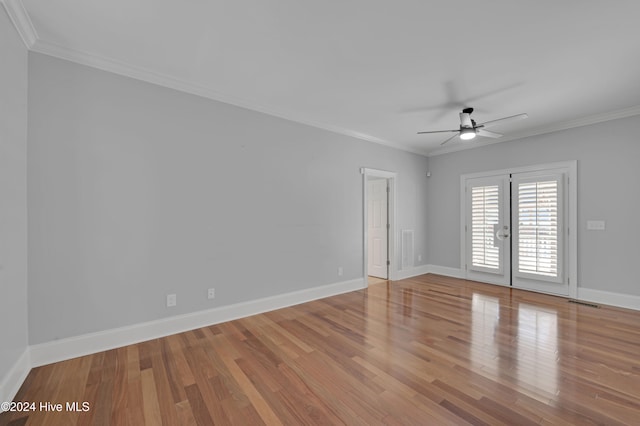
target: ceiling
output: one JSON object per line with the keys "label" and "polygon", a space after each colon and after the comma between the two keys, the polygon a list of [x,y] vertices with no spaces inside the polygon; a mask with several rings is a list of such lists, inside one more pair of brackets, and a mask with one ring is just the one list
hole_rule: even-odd
{"label": "ceiling", "polygon": [[[92,0],[2,0],[29,49],[356,137],[430,155],[623,117],[640,114],[640,3],[636,0],[597,1],[571,0],[562,1],[464,0],[431,1],[419,0],[358,0],[330,1],[268,0],[223,1],[219,0]],[[467,143],[456,140],[440,147],[447,134],[417,135],[420,130],[456,129],[459,124],[458,112],[465,106],[475,107],[474,117],[478,123],[525,112],[531,118],[490,128],[506,136],[496,140],[479,138]]]}

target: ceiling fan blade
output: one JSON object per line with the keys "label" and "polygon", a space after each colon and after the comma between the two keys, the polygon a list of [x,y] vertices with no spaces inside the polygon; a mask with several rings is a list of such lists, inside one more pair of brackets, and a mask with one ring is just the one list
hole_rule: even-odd
{"label": "ceiling fan blade", "polygon": [[497,133],[481,129],[480,128],[476,130],[476,134],[479,136],[487,137],[492,138],[499,138],[503,136],[502,134]]}
{"label": "ceiling fan blade", "polygon": [[507,117],[482,123],[477,126],[478,127],[490,127],[499,124],[504,124],[508,122],[515,121],[528,118],[528,114],[524,113]]}
{"label": "ceiling fan blade", "polygon": [[444,141],[440,144],[441,146],[445,144],[453,139],[459,135],[459,130],[457,133]]}
{"label": "ceiling fan blade", "polygon": [[455,130],[450,130],[432,131],[425,131],[417,132],[417,134],[426,134],[435,133],[452,132],[459,132],[459,130],[457,129]]}

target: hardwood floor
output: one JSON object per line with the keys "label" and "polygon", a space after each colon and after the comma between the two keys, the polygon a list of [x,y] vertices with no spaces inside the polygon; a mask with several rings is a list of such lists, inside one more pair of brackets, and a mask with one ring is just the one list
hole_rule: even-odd
{"label": "hardwood floor", "polygon": [[374,284],[363,290],[33,369],[18,394],[15,401],[62,403],[75,401],[88,403],[88,411],[1,413],[0,424],[65,425],[127,425],[290,424],[417,425],[638,424],[640,420],[640,312],[604,306],[598,308],[575,304],[561,298],[432,275],[412,279]]}

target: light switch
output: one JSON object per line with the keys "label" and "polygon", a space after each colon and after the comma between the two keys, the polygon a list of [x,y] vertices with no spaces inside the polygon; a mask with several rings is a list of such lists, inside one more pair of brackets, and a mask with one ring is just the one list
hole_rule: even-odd
{"label": "light switch", "polygon": [[605,230],[605,221],[601,220],[591,220],[587,221],[587,230]]}

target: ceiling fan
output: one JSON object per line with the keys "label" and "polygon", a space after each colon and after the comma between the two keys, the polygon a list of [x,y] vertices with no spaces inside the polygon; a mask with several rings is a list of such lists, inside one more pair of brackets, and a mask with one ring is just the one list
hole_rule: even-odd
{"label": "ceiling fan", "polygon": [[478,124],[470,117],[474,109],[469,107],[464,109],[459,115],[460,117],[460,125],[459,129],[453,130],[427,131],[418,132],[418,134],[440,133],[449,132],[455,132],[455,134],[441,143],[442,146],[454,138],[459,135],[460,139],[465,140],[470,140],[478,136],[494,138],[499,138],[504,135],[486,130],[484,130],[488,127],[513,121],[528,118],[526,113],[515,115]]}

